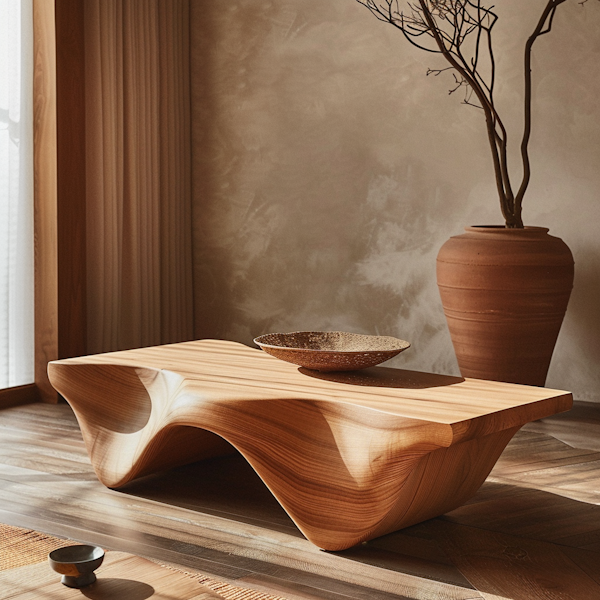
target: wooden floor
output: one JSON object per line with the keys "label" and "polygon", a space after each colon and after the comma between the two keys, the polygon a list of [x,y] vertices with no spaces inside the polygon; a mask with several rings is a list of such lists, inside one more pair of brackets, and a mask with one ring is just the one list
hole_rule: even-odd
{"label": "wooden floor", "polygon": [[527,425],[510,444],[481,490],[464,506],[441,517],[339,553],[323,552],[305,540],[245,461],[237,455],[196,464],[142,479],[117,492],[100,485],[88,461],[75,418],[67,405],[34,404],[0,410],[0,521],[171,563],[243,585],[294,599],[369,600],[407,598],[439,600],[544,599],[600,600],[600,405],[578,404],[570,413]]}

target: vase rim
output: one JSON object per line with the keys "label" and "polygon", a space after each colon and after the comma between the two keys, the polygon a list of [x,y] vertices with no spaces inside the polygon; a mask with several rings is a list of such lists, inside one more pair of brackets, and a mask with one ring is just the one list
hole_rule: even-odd
{"label": "vase rim", "polygon": [[507,228],[503,225],[472,225],[465,227],[465,231],[470,232],[481,232],[483,231],[496,233],[507,232],[516,233],[517,235],[525,233],[548,233],[550,228],[538,226],[524,226],[524,228]]}

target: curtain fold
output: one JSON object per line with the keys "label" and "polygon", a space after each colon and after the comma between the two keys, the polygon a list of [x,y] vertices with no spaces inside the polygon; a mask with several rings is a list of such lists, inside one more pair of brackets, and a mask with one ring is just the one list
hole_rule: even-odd
{"label": "curtain fold", "polygon": [[86,65],[86,118],[88,325],[88,351],[92,353],[181,341],[193,338],[193,317],[190,166],[191,162],[189,70],[189,0],[85,0]]}
{"label": "curtain fold", "polygon": [[33,285],[33,29],[31,0],[0,0],[0,120],[0,388],[12,387],[34,382],[34,308]]}

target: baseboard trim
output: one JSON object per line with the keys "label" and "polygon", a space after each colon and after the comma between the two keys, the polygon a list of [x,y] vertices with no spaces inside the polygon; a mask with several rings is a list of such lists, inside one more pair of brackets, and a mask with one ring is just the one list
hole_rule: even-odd
{"label": "baseboard trim", "polygon": [[0,390],[0,409],[15,406],[32,403],[41,401],[38,388],[36,384],[28,384],[25,385],[8,388]]}

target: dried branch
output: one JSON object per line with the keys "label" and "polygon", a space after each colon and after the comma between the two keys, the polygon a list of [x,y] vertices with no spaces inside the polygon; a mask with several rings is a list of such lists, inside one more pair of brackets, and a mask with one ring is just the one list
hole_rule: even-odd
{"label": "dried branch", "polygon": [[[467,11],[469,7],[481,8],[481,2],[473,3],[468,1],[454,0],[447,2],[431,0],[419,0],[423,17],[429,28],[430,32],[442,54],[472,89],[480,103],[485,115],[489,143],[492,154],[497,190],[503,215],[508,226],[513,226],[514,221],[513,208],[514,201],[507,166],[507,137],[505,128],[495,108],[493,99],[487,91],[492,87],[493,82],[486,86],[482,86],[480,82],[481,77],[470,67],[462,52],[460,45],[445,46],[443,36],[439,36],[439,26],[434,17],[436,5],[454,5],[458,10]],[[483,9],[484,18],[487,22],[479,20],[477,25],[491,30],[498,17],[488,9]],[[430,11],[430,5],[434,5],[434,11]],[[455,39],[461,39],[459,34]]]}
{"label": "dried branch", "polygon": [[[528,148],[531,132],[531,104],[532,94],[531,71],[531,52],[535,40],[551,31],[557,8],[567,0],[548,0],[536,27],[525,45],[525,95],[524,99],[525,117],[521,144],[522,178],[517,194],[513,194],[508,166],[508,141],[507,132],[495,106],[494,97],[496,66],[492,41],[492,31],[498,19],[493,6],[487,7],[482,4],[482,0],[429,0],[405,1],[405,10],[400,10],[399,0],[357,0],[379,20],[390,24],[399,29],[411,44],[424,51],[441,54],[451,66],[443,69],[427,69],[427,75],[437,75],[448,70],[454,70],[455,86],[449,90],[449,95],[464,87],[466,91],[463,103],[483,110],[485,118],[500,203],[507,227],[523,227],[522,216],[522,200],[530,180],[530,166]],[[589,0],[581,0],[579,4],[584,5]],[[473,95],[477,98],[477,103],[472,101]]]}
{"label": "dried branch", "polygon": [[[513,221],[507,220],[507,227],[522,227],[522,201],[530,181],[531,173],[528,148],[531,132],[531,109],[532,93],[531,70],[531,53],[533,45],[537,38],[551,31],[554,17],[558,6],[567,0],[549,0],[534,31],[526,43],[524,61],[525,92],[524,97],[524,127],[521,145],[522,169],[522,180],[517,194],[511,201],[511,212],[513,216]],[[508,168],[506,165],[502,170],[506,177],[508,185],[510,185],[508,178]]]}

